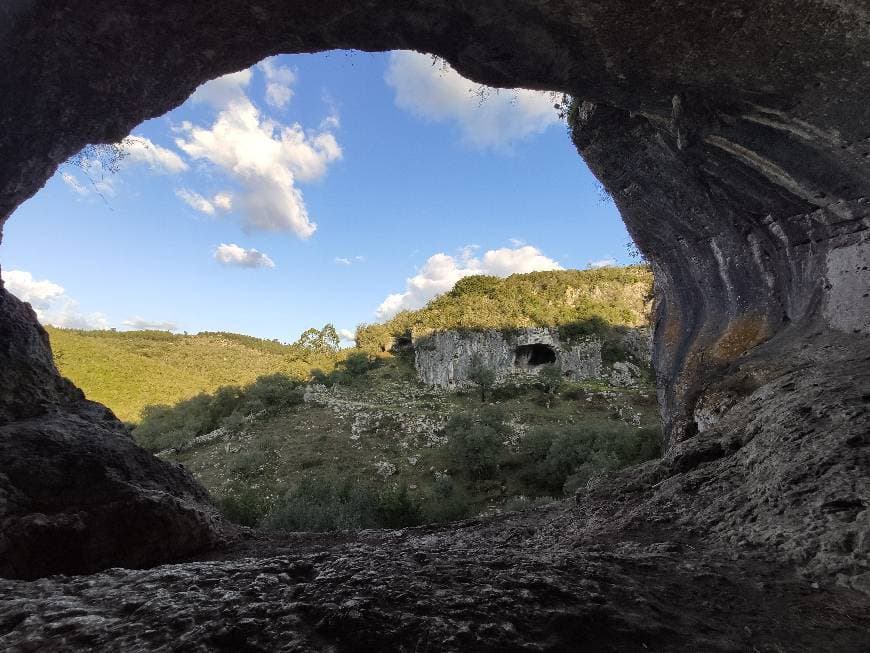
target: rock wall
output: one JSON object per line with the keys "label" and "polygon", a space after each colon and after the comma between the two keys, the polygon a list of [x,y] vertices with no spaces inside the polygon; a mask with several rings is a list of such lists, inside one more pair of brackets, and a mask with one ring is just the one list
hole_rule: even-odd
{"label": "rock wall", "polygon": [[[559,366],[567,378],[575,380],[599,378],[605,375],[602,359],[602,341],[591,336],[573,344],[561,341],[557,328],[529,328],[510,332],[494,330],[474,331],[439,331],[415,339],[413,343],[415,366],[419,380],[427,385],[448,388],[464,387],[470,384],[469,373],[474,356],[478,356],[482,364],[495,373],[497,384],[515,377],[521,378],[537,374],[541,365],[550,361],[526,361],[530,345],[544,347],[553,354],[553,362]],[[620,339],[619,344],[625,347],[627,356],[642,364],[649,364],[649,344],[648,331],[644,329],[629,329]],[[627,376],[619,376],[619,385],[629,381]]]}
{"label": "rock wall", "polygon": [[[493,85],[564,91],[579,99],[569,119],[577,149],[614,199],[634,240],[654,265],[656,298],[654,359],[668,454],[650,479],[639,469],[618,479],[628,496],[619,508],[625,527],[590,540],[600,547],[644,551],[656,561],[655,537],[692,541],[702,554],[727,560],[757,552],[750,565],[790,564],[823,584],[833,582],[867,592],[870,429],[868,247],[870,239],[870,65],[870,10],[859,0],[700,0],[691,3],[624,0],[562,0],[361,2],[284,0],[202,2],[18,0],[0,7],[0,225],[53,174],[59,164],[89,142],[116,142],[139,123],[183,103],[198,84],[280,52],[307,52],[337,48],[372,50],[412,48],[441,55],[467,77]],[[0,470],[10,469],[22,434],[31,474],[54,469],[60,486],[103,488],[78,494],[77,511],[93,496],[122,516],[126,486],[142,488],[139,496],[185,497],[179,474],[142,459],[110,416],[95,414],[56,373],[34,314],[0,291],[0,419],[5,439]],[[3,514],[19,523],[68,509],[40,492],[40,478],[25,479],[22,472],[2,487]],[[117,540],[120,521],[93,520],[69,527],[90,542],[119,542],[87,565],[124,563],[137,539]],[[48,433],[54,419],[74,420],[91,455],[81,469],[60,465],[73,443]],[[603,508],[582,515],[584,526],[614,515]],[[571,622],[579,639],[596,616]],[[64,543],[58,537],[37,559],[49,559]],[[603,597],[628,608],[631,593]],[[171,546],[146,558],[152,562],[180,550]],[[639,575],[645,561],[618,572]],[[582,532],[564,547],[583,547]],[[147,492],[138,480],[158,478]],[[193,505],[206,505],[192,488]],[[162,513],[171,524],[176,507]]]}

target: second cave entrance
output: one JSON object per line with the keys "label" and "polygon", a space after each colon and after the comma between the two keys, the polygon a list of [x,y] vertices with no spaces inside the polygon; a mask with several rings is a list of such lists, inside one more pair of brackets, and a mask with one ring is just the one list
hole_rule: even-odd
{"label": "second cave entrance", "polygon": [[515,355],[514,364],[517,368],[526,370],[535,368],[539,366],[556,362],[556,352],[552,346],[539,343],[519,346],[515,349]]}

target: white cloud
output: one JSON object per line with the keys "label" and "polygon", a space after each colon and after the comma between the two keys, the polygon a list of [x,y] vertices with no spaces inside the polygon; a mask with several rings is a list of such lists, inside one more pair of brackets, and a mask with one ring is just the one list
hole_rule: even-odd
{"label": "white cloud", "polygon": [[125,165],[134,164],[145,164],[153,171],[159,173],[177,173],[187,170],[188,166],[179,155],[172,151],[155,144],[147,138],[139,136],[132,136],[125,139],[121,144],[127,156],[122,160]]}
{"label": "white cloud", "polygon": [[223,265],[229,265],[252,268],[264,267],[265,268],[274,268],[275,264],[269,256],[255,249],[246,249],[235,244],[220,244],[215,251],[214,258]]}
{"label": "white cloud", "polygon": [[367,260],[364,256],[359,255],[351,257],[336,257],[333,259],[334,263],[345,266],[350,266],[359,263],[363,263]]}
{"label": "white cloud", "polygon": [[508,149],[513,143],[544,131],[547,127],[560,122],[550,93],[522,89],[497,91],[465,79],[446,63],[433,61],[431,56],[409,51],[391,52],[386,82],[394,89],[397,106],[427,120],[438,121],[453,121],[458,125],[466,142],[481,148]]}
{"label": "white cloud", "polygon": [[248,231],[291,231],[303,239],[312,236],[317,226],[311,221],[301,193],[295,183],[318,180],[324,176],[330,163],[342,158],[342,151],[331,131],[305,132],[299,123],[288,126],[264,117],[256,106],[242,93],[222,109],[213,125],[208,129],[192,125],[181,127],[186,138],[177,138],[176,145],[193,158],[207,160],[229,175],[246,189],[236,202],[243,214],[244,228]]}
{"label": "white cloud", "polygon": [[215,208],[212,202],[201,195],[185,188],[176,189],[175,194],[192,208],[200,212],[210,215],[215,215]]}
{"label": "white cloud", "polygon": [[617,262],[615,258],[611,257],[601,259],[588,262],[588,267],[593,269],[598,268],[616,266]]}
{"label": "white cloud", "polygon": [[347,329],[339,329],[338,334],[340,338],[340,345],[343,347],[348,347],[355,346],[355,332],[351,330]]}
{"label": "white cloud", "polygon": [[404,292],[390,294],[377,309],[376,314],[379,319],[387,319],[402,310],[412,310],[423,306],[434,297],[449,290],[462,278],[472,275],[486,275],[507,276],[511,274],[545,270],[556,270],[562,268],[556,261],[545,256],[535,247],[527,245],[515,248],[504,248],[486,251],[482,256],[474,256],[474,247],[461,248],[458,258],[441,252],[431,256],[416,275],[406,280],[406,288]]}
{"label": "white cloud", "polygon": [[173,174],[186,171],[189,167],[177,153],[155,144],[147,138],[140,136],[129,136],[115,146],[123,155],[118,158],[108,155],[104,158],[98,153],[93,156],[86,156],[88,149],[84,151],[85,155],[77,156],[75,163],[80,173],[88,177],[89,185],[82,183],[77,176],[68,171],[60,172],[61,179],[78,195],[87,196],[94,192],[106,196],[114,195],[119,181],[116,173],[137,165],[146,165],[153,172],[159,174]]}
{"label": "white cloud", "polygon": [[129,327],[133,330],[156,330],[173,332],[178,330],[178,325],[173,322],[157,322],[149,321],[137,316],[123,321],[122,325]]}
{"label": "white cloud", "polygon": [[2,272],[2,279],[7,290],[20,299],[31,304],[40,322],[60,327],[82,329],[108,329],[108,323],[104,315],[100,313],[85,314],[80,311],[78,302],[67,296],[63,287],[51,281],[35,279],[30,272],[19,270],[7,270]]}
{"label": "white cloud", "polygon": [[61,177],[64,182],[78,194],[84,196],[88,195],[90,191],[82,184],[78,180],[75,176],[67,172],[62,172]]}
{"label": "white cloud", "polygon": [[252,74],[250,68],[236,72],[228,74],[205,83],[196,89],[190,98],[193,102],[209,104],[216,108],[221,109],[236,101],[246,101],[245,89],[251,80]]}
{"label": "white cloud", "polygon": [[213,198],[209,199],[192,190],[185,188],[176,189],[175,194],[192,208],[208,215],[214,215],[217,210],[228,211],[232,208],[232,197],[227,193],[223,192],[216,194]]}
{"label": "white cloud", "polygon": [[349,258],[343,257],[335,257],[334,260],[335,263],[340,265],[349,266],[351,265],[351,261]]}
{"label": "white cloud", "polygon": [[212,200],[213,205],[218,209],[225,211],[228,211],[232,209],[232,196],[228,193],[224,192],[220,192],[215,195]]}
{"label": "white cloud", "polygon": [[278,108],[284,108],[293,97],[293,90],[289,87],[296,82],[296,73],[290,67],[277,65],[277,57],[271,57],[260,62],[258,66],[265,76],[266,82],[266,100],[269,105]]}

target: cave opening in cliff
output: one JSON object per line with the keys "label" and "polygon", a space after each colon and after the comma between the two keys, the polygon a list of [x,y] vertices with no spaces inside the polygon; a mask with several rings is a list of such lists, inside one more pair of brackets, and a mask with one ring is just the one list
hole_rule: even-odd
{"label": "cave opening in cliff", "polygon": [[549,345],[541,343],[534,343],[532,344],[518,346],[515,350],[515,358],[514,363],[515,367],[524,370],[537,367],[548,364],[554,364],[556,361],[556,353],[553,347]]}

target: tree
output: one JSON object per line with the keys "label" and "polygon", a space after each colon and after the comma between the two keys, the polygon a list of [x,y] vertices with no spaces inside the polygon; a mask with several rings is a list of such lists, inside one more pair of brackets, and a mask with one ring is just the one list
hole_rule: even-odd
{"label": "tree", "polygon": [[496,378],[495,372],[489,367],[485,365],[483,359],[479,353],[475,353],[471,358],[468,375],[468,379],[480,388],[481,396],[481,402],[485,402],[487,392],[494,385]]}
{"label": "tree", "polygon": [[335,328],[332,324],[328,323],[322,329],[310,328],[303,332],[298,340],[294,344],[303,349],[313,353],[319,354],[336,353],[340,348],[340,338]]}
{"label": "tree", "polygon": [[538,377],[546,396],[546,406],[549,410],[551,406],[551,401],[561,386],[563,377],[561,366],[557,363],[541,366]]}

